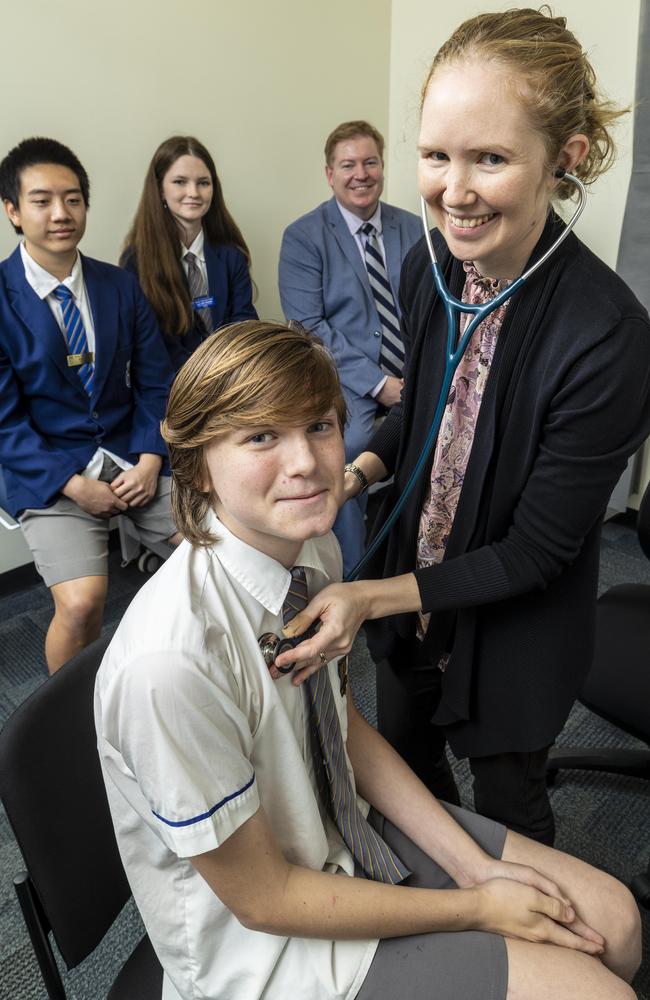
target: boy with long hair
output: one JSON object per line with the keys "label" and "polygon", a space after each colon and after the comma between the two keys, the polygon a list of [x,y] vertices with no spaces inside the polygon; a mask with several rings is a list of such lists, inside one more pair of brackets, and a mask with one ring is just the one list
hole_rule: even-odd
{"label": "boy with long hair", "polygon": [[[346,666],[332,661],[299,685],[287,675],[273,679],[258,642],[281,632],[312,594],[341,575],[340,553],[331,529],[342,494],[344,404],[333,362],[322,345],[309,334],[277,324],[248,321],[225,328],[204,342],[180,371],[172,390],[162,433],[170,448],[176,521],[185,541],[135,598],[107,651],[96,681],[96,719],[100,756],[120,850],[135,898],[165,972],[163,1000],[198,997],[249,1000],[424,997],[504,1000],[511,985],[533,1000],[549,996],[629,999],[628,979],[639,961],[638,914],[628,891],[607,876],[473,813],[440,804],[376,731],[361,718],[346,687]],[[529,985],[526,969],[531,942],[544,942],[548,975]]]}

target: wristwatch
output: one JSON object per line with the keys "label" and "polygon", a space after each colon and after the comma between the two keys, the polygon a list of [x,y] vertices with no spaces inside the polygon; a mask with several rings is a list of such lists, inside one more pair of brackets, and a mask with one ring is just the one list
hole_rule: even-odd
{"label": "wristwatch", "polygon": [[363,470],[353,463],[347,463],[344,467],[344,471],[352,474],[358,481],[361,487],[360,494],[368,490],[369,484],[368,480]]}

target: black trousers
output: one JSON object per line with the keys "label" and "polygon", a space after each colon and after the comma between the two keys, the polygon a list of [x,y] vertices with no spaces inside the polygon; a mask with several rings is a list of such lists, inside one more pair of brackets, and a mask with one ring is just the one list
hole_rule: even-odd
{"label": "black trousers", "polygon": [[[389,660],[382,660],[377,665],[377,701],[378,729],[437,798],[460,805],[459,795],[446,754],[446,731],[430,722],[440,700],[442,673],[435,667],[404,672],[394,669]],[[537,841],[552,846],[554,841],[555,825],[546,785],[546,765],[549,746],[532,752],[512,752],[483,757],[469,757],[469,764],[473,778],[474,805],[477,812]]]}

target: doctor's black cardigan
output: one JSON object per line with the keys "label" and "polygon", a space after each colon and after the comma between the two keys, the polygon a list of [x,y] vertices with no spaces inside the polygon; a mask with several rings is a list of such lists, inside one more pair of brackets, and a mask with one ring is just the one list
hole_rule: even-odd
{"label": "doctor's black cardigan", "polygon": [[[647,313],[626,285],[572,234],[508,304],[486,388],[461,495],[443,564],[415,571],[424,611],[433,612],[423,644],[416,640],[414,613],[366,623],[367,637],[374,660],[388,658],[399,671],[436,664],[444,651],[452,652],[434,722],[445,726],[452,750],[460,757],[533,750],[550,744],[562,727],[592,660],[601,522],[610,494],[628,459],[650,432],[650,327]],[[416,462],[432,418],[443,371],[446,330],[444,311],[435,290],[426,245],[422,239],[411,251],[403,264],[400,293],[407,362],[402,403],[393,408],[369,445],[396,479],[376,523],[381,526]],[[432,464],[432,455],[399,520],[365,572],[367,577],[386,577],[414,571],[418,524]],[[433,235],[451,292],[460,298],[465,274],[437,233]],[[530,261],[537,260],[559,232],[557,216],[551,215]]]}

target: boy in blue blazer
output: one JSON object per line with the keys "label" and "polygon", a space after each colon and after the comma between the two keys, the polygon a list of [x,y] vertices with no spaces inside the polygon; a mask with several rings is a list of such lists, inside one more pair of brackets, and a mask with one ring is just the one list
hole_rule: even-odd
{"label": "boy in blue blazer", "polygon": [[52,594],[56,609],[46,637],[46,657],[50,673],[99,635],[107,587],[108,518],[125,512],[139,524],[143,540],[172,540],[175,533],[171,512],[168,475],[161,475],[167,453],[159,432],[171,376],[168,358],[153,314],[133,277],[115,266],[80,256],[77,249],[85,229],[90,187],[85,169],[71,150],[54,140],[37,138],[23,140],[0,162],[0,195],[11,224],[24,238],[11,256],[0,264],[0,459],[7,493],[5,506],[19,520],[38,570]]}

